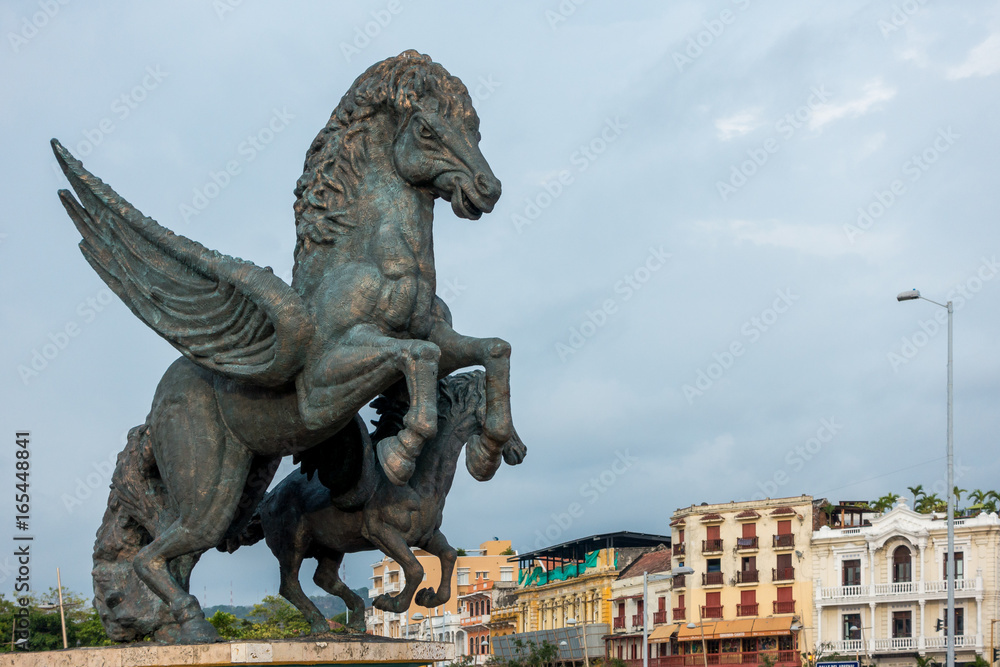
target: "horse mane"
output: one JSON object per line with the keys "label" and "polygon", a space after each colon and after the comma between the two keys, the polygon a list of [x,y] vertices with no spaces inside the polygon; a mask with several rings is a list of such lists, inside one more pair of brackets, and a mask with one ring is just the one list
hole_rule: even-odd
{"label": "horse mane", "polygon": [[312,244],[333,244],[338,235],[347,233],[358,224],[349,216],[349,209],[368,160],[369,150],[368,120],[380,112],[387,110],[396,116],[397,127],[404,124],[416,110],[433,109],[446,116],[471,115],[478,126],[478,120],[466,87],[431,58],[411,49],[372,66],[356,79],[334,110],[327,124],[318,134],[307,151],[303,173],[296,185],[294,206],[297,242],[295,252],[296,266],[304,253],[308,253]]}
{"label": "horse mane", "polygon": [[[477,410],[483,403],[485,395],[485,372],[477,370],[448,376],[440,380],[438,386],[438,420],[452,420],[460,417],[468,411],[470,406]],[[371,423],[376,428],[370,436],[373,443],[398,433],[403,427],[402,419],[410,404],[406,397],[395,396],[391,397],[384,394],[378,397],[369,405],[376,410],[379,418]]]}

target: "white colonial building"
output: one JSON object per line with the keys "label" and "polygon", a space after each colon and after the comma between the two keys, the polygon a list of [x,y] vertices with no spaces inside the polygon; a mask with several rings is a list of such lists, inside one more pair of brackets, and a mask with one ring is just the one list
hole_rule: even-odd
{"label": "white colonial building", "polygon": [[[855,656],[885,667],[915,665],[917,656],[929,657],[940,664],[945,662],[945,632],[936,630],[937,620],[946,617],[947,591],[945,572],[947,544],[946,518],[943,513],[923,514],[912,511],[902,498],[892,510],[853,526],[823,527],[813,532],[811,547],[814,574],[815,644],[819,656],[835,654]],[[1000,520],[995,513],[955,520],[956,584],[956,663],[970,662],[990,648],[991,620],[999,618],[997,593],[1000,550]]]}

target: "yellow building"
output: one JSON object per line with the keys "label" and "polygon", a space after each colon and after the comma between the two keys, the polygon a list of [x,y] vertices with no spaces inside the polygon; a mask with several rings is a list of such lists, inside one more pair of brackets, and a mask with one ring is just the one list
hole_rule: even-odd
{"label": "yellow building", "polygon": [[[493,540],[482,543],[478,549],[468,550],[465,555],[458,556],[451,583],[451,597],[445,604],[432,608],[422,607],[414,601],[407,612],[395,613],[372,609],[368,618],[368,631],[376,635],[401,638],[409,632],[415,638],[419,633],[432,634],[435,640],[454,642],[459,649],[466,647],[465,635],[459,623],[459,598],[468,593],[475,584],[488,580],[499,582],[515,582],[517,575],[517,566],[508,560],[515,555],[510,540]],[[373,564],[372,584],[368,595],[373,599],[384,593],[397,594],[405,585],[405,576],[399,563],[385,555],[382,560]],[[437,587],[441,577],[440,560],[435,556],[420,549],[413,549],[414,554],[424,570],[424,576],[419,588]],[[423,616],[419,624],[413,625],[413,617],[417,612]]]}
{"label": "yellow building", "polygon": [[687,565],[695,574],[673,578],[671,618],[677,625],[676,638],[678,655],[692,655],[707,650],[710,660],[732,661],[737,658],[711,654],[741,654],[740,660],[748,664],[765,655],[783,665],[801,665],[801,652],[807,649],[810,637],[803,636],[812,625],[813,562],[809,555],[814,518],[814,504],[811,495],[758,501],[695,505],[675,511],[671,520],[673,561],[675,567]]}
{"label": "yellow building", "polygon": [[494,610],[494,620],[502,614],[516,624],[514,634],[492,634],[493,652],[502,661],[517,657],[516,641],[520,640],[526,644],[548,642],[560,647],[558,662],[584,662],[585,655],[590,660],[603,658],[605,650],[603,637],[610,631],[611,615],[611,588],[620,571],[644,553],[662,545],[669,546],[670,538],[666,536],[620,532],[589,537],[524,554],[518,557],[520,572],[517,588],[503,600],[507,602]]}

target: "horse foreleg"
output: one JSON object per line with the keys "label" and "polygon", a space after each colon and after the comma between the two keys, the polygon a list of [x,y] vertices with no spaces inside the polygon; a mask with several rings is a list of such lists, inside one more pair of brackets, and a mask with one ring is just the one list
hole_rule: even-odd
{"label": "horse foreleg", "polygon": [[405,585],[402,591],[394,596],[383,593],[373,600],[373,606],[384,611],[401,613],[408,608],[418,587],[424,576],[424,569],[411,551],[403,536],[391,526],[382,522],[377,516],[374,521],[368,523],[364,532],[366,538],[384,554],[397,561],[402,568],[405,578]]}
{"label": "horse foreleg", "polygon": [[430,608],[445,604],[451,597],[450,583],[457,558],[457,550],[450,545],[443,534],[438,529],[425,546],[426,550],[439,558],[441,566],[441,578],[437,590],[430,588],[421,589],[416,595],[415,600],[419,606]]}
{"label": "horse foreleg", "polygon": [[445,320],[437,321],[428,340],[437,344],[441,351],[440,370],[443,376],[457,369],[473,365],[482,365],[485,371],[486,411],[482,435],[471,437],[466,450],[466,464],[470,472],[477,480],[484,481],[492,478],[500,464],[503,447],[514,434],[510,405],[509,369],[510,345],[504,340],[497,338],[474,338],[457,333]]}

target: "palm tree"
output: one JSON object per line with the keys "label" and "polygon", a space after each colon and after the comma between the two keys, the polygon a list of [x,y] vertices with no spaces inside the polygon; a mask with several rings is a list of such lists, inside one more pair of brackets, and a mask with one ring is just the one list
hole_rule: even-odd
{"label": "palm tree", "polygon": [[881,514],[888,510],[890,510],[895,503],[898,496],[893,492],[889,492],[870,503],[870,505],[872,510]]}
{"label": "palm tree", "polygon": [[916,503],[915,510],[921,513],[928,513],[941,511],[945,511],[947,507],[947,503],[943,500],[935,493],[928,495],[923,495]]}
{"label": "palm tree", "polygon": [[915,507],[917,506],[919,498],[925,495],[922,485],[919,484],[913,487],[906,487],[914,496],[913,505]]}

